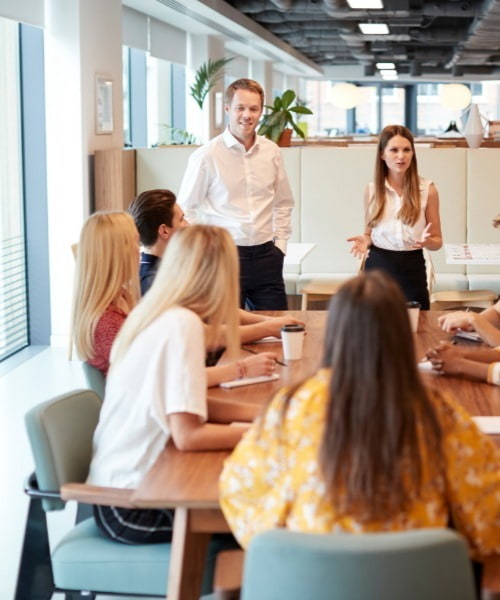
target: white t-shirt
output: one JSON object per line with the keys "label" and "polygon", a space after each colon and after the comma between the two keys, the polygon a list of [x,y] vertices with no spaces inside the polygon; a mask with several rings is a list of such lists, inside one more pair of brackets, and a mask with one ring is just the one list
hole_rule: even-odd
{"label": "white t-shirt", "polygon": [[[427,223],[426,222],[425,211],[427,207],[429,188],[432,182],[429,180],[419,177],[419,184],[421,207],[420,214],[415,224],[411,226],[404,223],[397,217],[402,205],[402,198],[392,187],[386,179],[386,198],[384,211],[381,219],[377,225],[371,229],[371,238],[374,245],[379,248],[396,251],[400,251],[413,250],[412,246],[420,239]],[[372,182],[369,189],[370,201],[374,198],[375,192],[375,188]]]}
{"label": "white t-shirt", "polygon": [[205,366],[205,337],[203,324],[198,316],[188,309],[176,307],[166,311],[137,336],[122,359],[112,367],[107,380],[105,398],[93,442],[93,455],[87,482],[96,485],[127,488],[136,487],[163,449],[170,435],[166,415],[177,412],[185,412],[198,415],[203,422],[207,417],[207,384]]}

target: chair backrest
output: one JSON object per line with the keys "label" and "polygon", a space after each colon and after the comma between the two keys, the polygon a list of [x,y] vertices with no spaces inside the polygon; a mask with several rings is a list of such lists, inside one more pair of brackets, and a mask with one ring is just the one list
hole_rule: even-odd
{"label": "chair backrest", "polygon": [[95,391],[100,398],[104,401],[105,386],[106,378],[100,370],[86,362],[82,363],[84,373],[89,389]]}
{"label": "chair backrest", "polygon": [[285,530],[272,530],[256,536],[251,543],[245,557],[242,600],[302,600],[307,597],[316,600],[440,600],[475,600],[475,595],[472,569],[464,540],[454,531],[443,529],[424,529],[393,533],[347,534],[316,534],[298,533]]}
{"label": "chair backrest", "polygon": [[[93,390],[77,390],[54,398],[32,408],[25,416],[25,423],[34,459],[37,483],[40,490],[51,492],[59,492],[61,485],[67,482],[84,482],[87,476],[92,455],[92,443],[94,431],[98,422],[102,401]],[[64,507],[62,500],[43,500],[44,510],[57,510]]]}

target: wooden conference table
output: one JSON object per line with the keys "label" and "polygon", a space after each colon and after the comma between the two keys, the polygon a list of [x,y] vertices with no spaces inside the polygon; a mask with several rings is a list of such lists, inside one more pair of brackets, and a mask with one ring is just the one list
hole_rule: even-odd
{"label": "wooden conference table", "polygon": [[[176,508],[168,585],[168,600],[198,600],[206,550],[211,533],[230,531],[218,505],[218,478],[228,452],[179,452],[170,443],[130,498],[133,505],[146,508]],[[209,390],[209,396],[264,404],[281,386],[292,384],[313,373],[317,369],[321,358],[327,311],[290,311],[290,315],[303,320],[306,324],[307,333],[304,343],[303,359],[280,369],[281,380],[231,389],[213,388]],[[473,415],[500,415],[500,387],[454,378],[443,377],[423,372],[424,380],[445,392],[450,392]],[[436,326],[439,312],[421,312],[418,333],[413,335],[418,359],[424,355],[426,349],[443,339],[450,339],[450,335],[443,332]],[[248,347],[258,351],[274,351],[282,358],[281,342],[256,344]],[[266,312],[270,315],[282,315],[282,312]]]}

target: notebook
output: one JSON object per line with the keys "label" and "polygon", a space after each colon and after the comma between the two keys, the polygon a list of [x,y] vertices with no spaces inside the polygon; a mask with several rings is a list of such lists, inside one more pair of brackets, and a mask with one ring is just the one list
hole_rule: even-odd
{"label": "notebook", "polygon": [[263,382],[267,382],[279,379],[280,375],[276,373],[268,376],[267,375],[237,379],[221,383],[220,387],[226,388],[230,388],[243,386],[250,385]]}
{"label": "notebook", "polygon": [[481,336],[477,332],[473,331],[466,331],[458,329],[455,333],[455,337],[466,339],[472,341],[481,342],[482,340]]}

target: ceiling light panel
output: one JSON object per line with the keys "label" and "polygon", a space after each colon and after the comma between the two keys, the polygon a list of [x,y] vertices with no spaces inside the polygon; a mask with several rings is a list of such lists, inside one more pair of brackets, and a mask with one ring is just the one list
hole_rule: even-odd
{"label": "ceiling light panel", "polygon": [[383,9],[383,4],[381,0],[347,0],[347,3],[351,9]]}
{"label": "ceiling light panel", "polygon": [[389,29],[387,24],[383,23],[359,23],[358,26],[361,32],[366,35],[385,35],[389,34]]}

